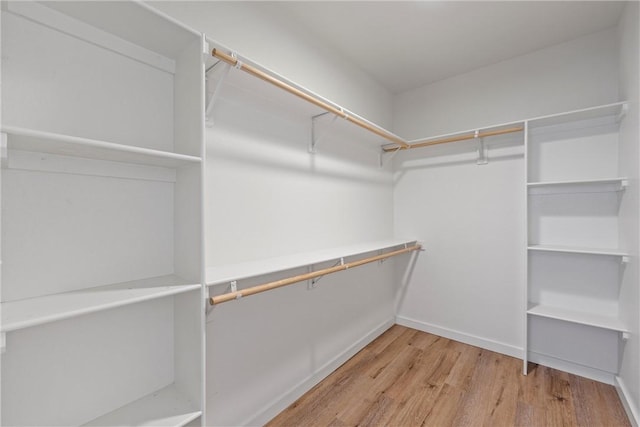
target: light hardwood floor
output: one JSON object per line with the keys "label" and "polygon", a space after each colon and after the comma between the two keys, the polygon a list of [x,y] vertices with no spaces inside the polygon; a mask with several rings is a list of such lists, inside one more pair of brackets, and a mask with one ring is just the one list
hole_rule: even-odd
{"label": "light hardwood floor", "polygon": [[362,425],[391,426],[581,426],[631,426],[614,387],[541,366],[531,365],[529,375],[523,377],[521,360],[404,327],[395,325],[272,420],[267,426],[347,426]]}

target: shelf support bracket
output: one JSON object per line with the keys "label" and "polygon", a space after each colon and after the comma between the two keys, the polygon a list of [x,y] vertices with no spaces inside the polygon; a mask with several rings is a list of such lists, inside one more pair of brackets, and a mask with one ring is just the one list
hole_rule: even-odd
{"label": "shelf support bracket", "polygon": [[616,119],[616,123],[620,123],[626,116],[629,110],[629,105],[626,103],[622,105],[620,111],[617,116]]}
{"label": "shelf support bracket", "polygon": [[623,265],[628,264],[630,260],[629,257],[630,256],[622,256],[620,260],[620,263]]}
{"label": "shelf support bracket", "polygon": [[[211,116],[212,111],[215,104],[220,95],[221,89],[228,74],[231,67],[229,64],[225,63],[222,68],[221,75],[217,83],[213,93],[207,104],[206,111],[205,110],[206,126],[209,127],[213,127],[213,120]],[[207,75],[207,82],[209,78]]]}
{"label": "shelf support bracket", "polygon": [[485,142],[483,138],[479,136],[479,130],[474,131],[474,138],[478,143],[478,157],[476,161],[477,165],[484,165],[488,164],[488,159],[487,150]]}
{"label": "shelf support bracket", "polygon": [[4,167],[8,166],[6,164],[8,157],[8,153],[7,134],[5,133],[1,133],[0,136],[0,158],[2,166]]}
{"label": "shelf support bracket", "polygon": [[624,342],[628,341],[628,340],[630,337],[630,333],[625,331],[621,333],[621,337]]}
{"label": "shelf support bracket", "polygon": [[[322,276],[316,279],[314,278],[308,280],[307,283],[307,289],[310,290],[315,289],[317,285],[316,285],[319,280]],[[313,271],[313,265],[309,265],[307,268],[307,272],[310,273],[314,272]]]}
{"label": "shelf support bracket", "polygon": [[384,156],[387,152],[383,149],[382,148],[379,154],[379,164],[380,168],[384,168],[398,153],[401,149],[399,145],[395,150],[391,151],[391,154],[385,160]]}
{"label": "shelf support bracket", "polygon": [[[308,149],[309,153],[314,154],[316,153],[316,146],[319,141],[326,133],[329,129],[325,129],[324,133],[318,135],[317,126],[317,120],[331,113],[329,112],[325,112],[311,117],[311,136]],[[336,120],[338,116],[334,115],[329,125],[332,125]]]}
{"label": "shelf support bracket", "polygon": [[2,332],[1,334],[0,332],[0,354],[4,354],[6,351],[6,332]]}

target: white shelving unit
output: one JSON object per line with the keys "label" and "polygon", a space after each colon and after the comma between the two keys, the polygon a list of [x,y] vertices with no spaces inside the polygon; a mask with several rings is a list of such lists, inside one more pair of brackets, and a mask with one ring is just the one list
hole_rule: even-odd
{"label": "white shelving unit", "polygon": [[[1,318],[0,331],[7,342],[1,359],[2,391],[1,425],[148,425],[183,426],[203,416],[204,312],[201,181],[204,145],[203,93],[204,87],[203,36],[136,2],[6,2],[2,4],[2,233]],[[52,49],[40,49],[44,39]]]}
{"label": "white shelving unit", "polygon": [[527,150],[528,232],[527,343],[526,359],[611,383],[618,368],[619,343],[628,329],[619,316],[619,288],[629,255],[620,245],[619,234],[624,233],[618,210],[629,181],[621,175],[618,156],[618,127],[627,109],[623,102],[528,120]]}

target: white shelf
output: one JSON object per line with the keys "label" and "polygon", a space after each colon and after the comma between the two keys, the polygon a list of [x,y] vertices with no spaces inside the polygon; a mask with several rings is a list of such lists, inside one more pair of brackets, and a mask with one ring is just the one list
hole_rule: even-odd
{"label": "white shelf", "polygon": [[38,152],[59,155],[102,160],[174,168],[201,162],[199,157],[139,147],[120,144],[35,130],[9,126],[2,126],[1,131],[7,134],[7,148],[15,150]]}
{"label": "white shelf", "polygon": [[624,257],[629,255],[628,253],[620,250],[600,248],[580,247],[553,245],[531,245],[527,248],[532,251],[560,252],[565,253],[600,255],[617,256]]}
{"label": "white shelf", "polygon": [[127,426],[180,427],[201,416],[202,412],[194,409],[194,405],[172,385],[166,387],[89,422],[84,426]]}
{"label": "white shelf", "polygon": [[380,250],[384,250],[400,246],[409,245],[417,241],[395,239],[365,243],[313,252],[296,254],[235,264],[209,267],[206,272],[206,282],[208,286],[226,283],[236,280],[268,274],[330,261]]}
{"label": "white shelf", "polygon": [[[24,16],[31,20],[55,28],[79,38],[88,40],[99,46],[149,63],[162,69],[167,60],[177,60],[188,44],[201,37],[200,33],[184,25],[172,18],[141,2],[136,1],[130,2],[44,2],[41,6],[19,1],[17,2],[8,2],[7,9],[13,13]],[[169,72],[172,67],[166,67]]]}
{"label": "white shelf", "polygon": [[605,117],[615,117],[616,119],[622,114],[626,104],[624,101],[599,106],[555,114],[533,118],[528,120],[530,130],[531,129],[579,121]]}
{"label": "white shelf", "polygon": [[531,315],[543,317],[565,321],[589,326],[602,328],[620,332],[628,332],[628,328],[624,324],[619,318],[612,316],[608,316],[592,313],[578,311],[560,308],[530,303],[527,313]]}
{"label": "white shelf", "polygon": [[0,331],[7,332],[51,322],[136,303],[186,292],[200,288],[200,284],[192,284],[174,275],[163,276],[62,293],[2,303],[0,305],[2,320]]}
{"label": "white shelf", "polygon": [[618,177],[614,178],[604,179],[580,180],[554,181],[532,182],[526,183],[530,194],[546,194],[592,192],[612,192],[624,190],[628,185],[628,180],[624,177]]}

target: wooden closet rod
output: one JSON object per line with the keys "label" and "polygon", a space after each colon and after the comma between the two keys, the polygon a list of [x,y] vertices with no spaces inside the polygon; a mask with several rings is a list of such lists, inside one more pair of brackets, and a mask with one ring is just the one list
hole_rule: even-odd
{"label": "wooden closet rod", "polygon": [[[399,149],[411,149],[424,147],[428,146],[460,141],[473,139],[476,138],[475,132],[470,134],[455,136],[433,140],[424,140],[421,142],[412,143],[405,147],[385,147],[382,149],[386,152],[395,151]],[[480,138],[505,134],[523,131],[524,127],[520,126],[518,127],[514,127],[478,133],[477,137]]]}
{"label": "wooden closet rod", "polygon": [[343,110],[316,98],[252,66],[243,63],[236,58],[224,52],[214,49],[212,49],[212,56],[218,58],[227,63],[280,88],[298,97],[338,116],[352,123],[378,135],[400,146],[408,148],[409,144],[401,138],[373,125],[362,119],[347,114]]}
{"label": "wooden closet rod", "polygon": [[210,298],[210,304],[214,305],[230,301],[241,297],[248,296],[311,279],[362,265],[373,262],[382,260],[409,252],[422,249],[420,244],[414,244],[416,245],[383,254],[348,263],[343,263],[339,265],[300,275],[263,284],[238,291],[224,294]]}

